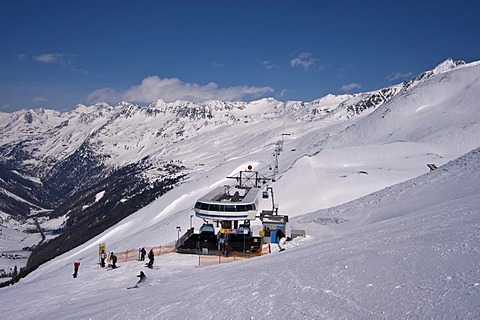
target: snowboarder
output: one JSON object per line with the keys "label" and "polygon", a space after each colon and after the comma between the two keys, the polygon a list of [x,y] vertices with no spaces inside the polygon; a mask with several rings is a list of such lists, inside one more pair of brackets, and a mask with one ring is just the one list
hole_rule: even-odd
{"label": "snowboarder", "polygon": [[73,277],[75,278],[77,277],[80,264],[78,261],[75,261],[74,264],[74,270]]}
{"label": "snowboarder", "polygon": [[140,274],[136,277],[139,277],[140,278],[136,284],[135,286],[129,287],[127,289],[135,288],[139,288],[139,287],[143,286],[146,281],[146,276],[143,271],[140,271]]}
{"label": "snowboarder", "polygon": [[140,250],[140,261],[144,261],[145,260],[146,252],[145,248],[143,246]]}
{"label": "snowboarder", "polygon": [[149,261],[147,267],[153,269],[154,259],[154,252],[152,248],[148,254],[148,257]]}
{"label": "snowboarder", "polygon": [[112,252],[111,251],[110,257],[111,265],[108,265],[113,269],[117,268],[116,264],[117,260],[117,256]]}
{"label": "snowboarder", "polygon": [[285,248],[283,246],[286,240],[284,232],[280,229],[277,229],[276,232],[276,238],[278,246],[280,250],[279,250],[280,252],[285,250]]}
{"label": "snowboarder", "polygon": [[105,260],[107,256],[104,250],[103,249],[100,255],[100,264],[103,269],[105,266]]}

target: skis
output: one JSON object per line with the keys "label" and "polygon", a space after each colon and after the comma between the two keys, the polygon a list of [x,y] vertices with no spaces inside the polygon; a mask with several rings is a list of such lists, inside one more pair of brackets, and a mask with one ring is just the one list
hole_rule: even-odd
{"label": "skis", "polygon": [[109,266],[105,268],[105,270],[110,271],[110,270],[114,270],[119,268],[122,266],[117,266],[114,268],[110,266],[112,265],[109,265]]}

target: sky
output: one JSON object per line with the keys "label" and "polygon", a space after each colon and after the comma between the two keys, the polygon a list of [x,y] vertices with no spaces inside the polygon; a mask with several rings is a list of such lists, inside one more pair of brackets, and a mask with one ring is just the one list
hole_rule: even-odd
{"label": "sky", "polygon": [[73,109],[79,103],[88,105],[100,102],[115,104],[123,100],[145,106],[158,99],[200,101],[209,100],[250,101],[270,96],[281,101],[293,100],[310,101],[326,95],[363,92],[379,89],[409,79],[449,58],[471,62],[480,59],[480,44],[478,40],[480,2],[474,1],[306,1],[132,1],[90,0],[73,3],[62,1],[5,0],[0,5],[0,112],[9,112],[21,109],[42,107],[64,111]]}
{"label": "sky", "polygon": [[[274,118],[270,113],[249,123],[240,122],[218,128],[212,120],[199,135],[174,143],[177,159],[206,162],[191,173],[189,179],[96,237],[42,265],[15,285],[0,289],[2,319],[321,319],[480,319],[480,281],[480,117],[478,101],[480,94],[480,63],[447,71],[416,83],[373,111],[367,111],[356,117],[338,117],[338,110],[332,110],[326,118],[298,121],[281,112]],[[272,184],[280,214],[288,214],[287,236],[295,229],[305,230],[307,236],[289,241],[281,254],[274,244],[269,254],[247,260],[211,266],[199,265],[206,257],[196,255],[166,254],[155,257],[155,269],[145,269],[143,261],[119,261],[120,268],[111,271],[98,267],[98,245],[105,242],[108,251],[120,252],[141,247],[171,244],[177,239],[176,225],[186,231],[194,202],[217,185],[224,185],[229,177],[251,164],[263,174],[272,160],[272,135],[278,137],[278,125],[293,131],[294,135],[284,137],[284,150],[279,157],[279,179]],[[140,270],[145,272],[148,280],[142,288],[126,290],[135,284]],[[81,262],[78,279],[72,277],[74,260]],[[260,209],[269,208],[271,199],[260,199]],[[221,144],[212,143],[219,132],[226,137]],[[97,139],[103,139],[112,128],[106,125]],[[132,123],[139,120],[133,116],[114,120]],[[435,163],[439,168],[430,172],[425,163]],[[203,221],[196,217],[193,221],[196,232]],[[7,246],[5,237],[0,237],[0,246]],[[138,142],[130,140],[132,147]]]}

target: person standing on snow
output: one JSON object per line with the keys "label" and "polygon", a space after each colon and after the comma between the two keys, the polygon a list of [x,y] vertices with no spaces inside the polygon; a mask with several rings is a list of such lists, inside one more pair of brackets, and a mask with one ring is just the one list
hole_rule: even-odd
{"label": "person standing on snow", "polygon": [[153,268],[154,260],[154,252],[152,248],[148,254],[148,257],[149,261],[147,266],[152,269]]}
{"label": "person standing on snow", "polygon": [[230,256],[232,252],[232,248],[228,242],[225,245],[225,255],[226,257]]}
{"label": "person standing on snow", "polygon": [[104,250],[103,249],[100,255],[100,264],[103,269],[105,266],[105,260],[107,257],[107,256]]}
{"label": "person standing on snow", "polygon": [[222,253],[223,253],[225,249],[224,246],[225,248],[225,237],[223,233],[220,233],[218,239],[218,251]]}
{"label": "person standing on snow", "polygon": [[286,240],[284,232],[280,229],[277,229],[276,232],[276,238],[278,246],[280,250],[279,250],[280,252],[285,250],[285,248],[283,246]]}
{"label": "person standing on snow", "polygon": [[75,261],[74,264],[74,272],[73,277],[75,278],[77,277],[80,264],[78,261]]}
{"label": "person standing on snow", "polygon": [[113,269],[117,268],[116,264],[117,260],[117,256],[113,253],[115,252],[111,252],[110,256],[111,264],[112,269]]}
{"label": "person standing on snow", "polygon": [[140,261],[144,261],[145,260],[146,252],[145,248],[143,246],[140,250]]}

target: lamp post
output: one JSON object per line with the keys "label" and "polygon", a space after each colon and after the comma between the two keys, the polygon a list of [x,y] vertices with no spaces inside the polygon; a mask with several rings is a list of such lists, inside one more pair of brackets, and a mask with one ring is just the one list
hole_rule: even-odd
{"label": "lamp post", "polygon": [[181,231],[181,227],[178,226],[176,227],[177,231],[177,243],[179,240],[179,235]]}
{"label": "lamp post", "polygon": [[276,214],[275,209],[274,195],[273,191],[273,187],[269,186],[268,188],[267,186],[267,191],[270,190],[272,199],[272,214]]}

